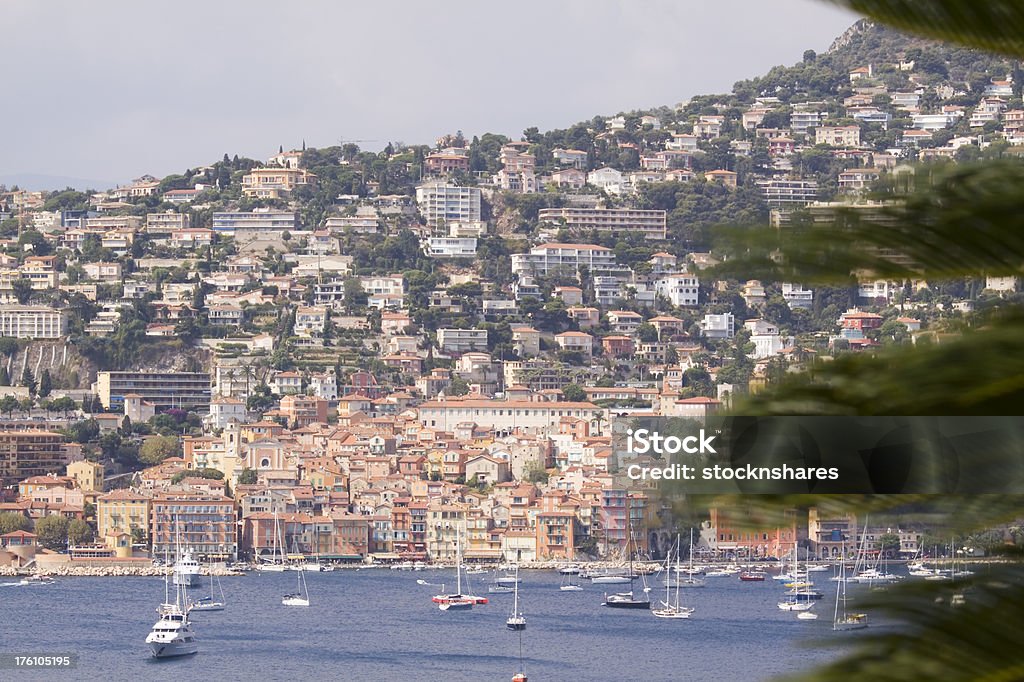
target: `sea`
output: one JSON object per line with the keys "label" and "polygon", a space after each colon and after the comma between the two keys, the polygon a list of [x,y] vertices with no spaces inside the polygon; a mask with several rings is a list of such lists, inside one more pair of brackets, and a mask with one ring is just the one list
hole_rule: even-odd
{"label": "sea", "polygon": [[[622,591],[625,585],[593,585],[582,579],[583,592],[560,592],[561,577],[555,571],[521,571],[520,607],[528,622],[522,634],[505,628],[514,595],[487,593],[488,575],[473,575],[470,590],[491,600],[468,611],[441,612],[430,598],[443,590],[454,591],[454,570],[396,571],[384,569],[350,569],[305,574],[311,605],[307,608],[282,606],[280,597],[297,589],[298,572],[258,573],[220,579],[228,606],[221,612],[193,612],[191,617],[200,648],[198,655],[177,659],[153,659],[144,640],[157,618],[156,607],[165,599],[163,578],[58,578],[56,584],[20,586],[0,577],[0,654],[77,655],[74,670],[0,670],[1,680],[311,680],[380,681],[387,680],[508,681],[520,670],[532,681],[581,682],[602,680],[752,682],[805,671],[839,656],[865,631],[834,633],[831,628],[836,586],[825,572],[812,577],[825,596],[814,608],[819,620],[803,620],[776,607],[784,588],[778,581],[740,582],[736,576],[707,578],[707,587],[680,590],[682,604],[696,609],[689,620],[661,620],[645,610],[610,609],[601,605],[605,591]],[[652,602],[665,596],[661,576],[648,577]],[[194,599],[210,594],[209,577],[189,592]],[[892,627],[873,619],[871,628]]]}

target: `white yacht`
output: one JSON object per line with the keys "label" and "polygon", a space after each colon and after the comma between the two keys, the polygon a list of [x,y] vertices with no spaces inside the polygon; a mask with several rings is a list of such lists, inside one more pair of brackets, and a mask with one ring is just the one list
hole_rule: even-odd
{"label": "white yacht", "polygon": [[198,650],[198,644],[188,617],[188,600],[186,587],[180,584],[176,585],[176,599],[172,604],[169,599],[169,584],[165,573],[165,601],[158,607],[159,619],[153,626],[145,641],[150,645],[152,656],[158,658],[168,658],[196,654]]}
{"label": "white yacht", "polygon": [[153,657],[162,658],[190,655],[198,652],[198,644],[191,628],[191,624],[187,615],[179,605],[175,604],[161,610],[161,618],[155,623],[145,642],[150,645]]}
{"label": "white yacht", "polygon": [[199,562],[195,559],[191,550],[185,550],[177,560],[174,565],[173,570],[173,584],[189,587],[197,584],[201,573],[201,568]]}

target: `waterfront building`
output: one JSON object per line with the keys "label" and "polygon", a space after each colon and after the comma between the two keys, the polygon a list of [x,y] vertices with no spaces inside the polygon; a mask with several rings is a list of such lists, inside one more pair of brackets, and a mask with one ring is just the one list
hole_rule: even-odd
{"label": "waterfront building", "polygon": [[238,555],[237,513],[234,500],[219,494],[209,493],[166,492],[155,494],[150,504],[150,537],[153,557],[174,556],[178,541],[182,547],[192,550],[200,561],[225,560],[236,560]]}

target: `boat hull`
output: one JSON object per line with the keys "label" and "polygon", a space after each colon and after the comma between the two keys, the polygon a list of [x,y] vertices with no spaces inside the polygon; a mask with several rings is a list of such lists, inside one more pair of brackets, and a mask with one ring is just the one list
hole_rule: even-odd
{"label": "boat hull", "polygon": [[649,610],[650,606],[649,602],[645,601],[627,600],[629,601],[607,601],[603,603],[603,605],[610,608],[629,609],[644,609]]}
{"label": "boat hull", "polygon": [[198,643],[194,641],[190,642],[174,642],[164,643],[155,641],[150,643],[153,658],[169,658],[192,655],[198,653]]}
{"label": "boat hull", "polygon": [[172,581],[174,585],[190,587],[198,584],[199,578],[199,573],[184,573],[174,572]]}
{"label": "boat hull", "polygon": [[593,584],[630,584],[635,579],[627,576],[599,576],[591,579]]}
{"label": "boat hull", "polygon": [[652,611],[652,614],[656,617],[666,619],[689,619],[692,612],[691,610],[678,610],[669,608],[667,609],[657,609]]}
{"label": "boat hull", "polygon": [[311,604],[308,599],[300,598],[296,598],[286,598],[282,599],[282,605],[288,606],[301,607],[307,607]]}

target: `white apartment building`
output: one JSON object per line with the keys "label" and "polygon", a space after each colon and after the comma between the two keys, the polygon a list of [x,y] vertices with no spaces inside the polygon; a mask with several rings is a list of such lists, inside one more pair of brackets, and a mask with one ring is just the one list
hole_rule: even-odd
{"label": "white apartment building", "polygon": [[735,322],[733,313],[725,313],[723,314],[706,314],[700,325],[705,337],[716,339],[732,339],[735,333]]}
{"label": "white apartment building", "polygon": [[235,231],[241,229],[253,231],[280,232],[297,230],[299,225],[297,215],[293,212],[273,211],[265,209],[257,209],[250,212],[213,212],[212,217],[212,228],[214,232],[224,235],[233,235]]}
{"label": "white apartment building", "polygon": [[812,180],[788,179],[759,180],[757,184],[766,201],[770,206],[777,207],[799,205],[805,205],[816,200],[818,191],[817,181]]}
{"label": "white apartment building", "polygon": [[476,350],[487,350],[487,330],[443,328],[437,330],[437,339],[440,349],[444,352],[454,352],[458,353]]}
{"label": "white apartment building", "polygon": [[803,285],[794,283],[782,283],[782,296],[790,308],[810,308],[813,303],[813,290],[804,288]]}
{"label": "white apartment building", "polygon": [[178,230],[183,230],[191,228],[190,215],[186,213],[178,213],[171,211],[147,214],[145,231],[150,234],[168,234]]}
{"label": "white apartment building", "polygon": [[359,278],[363,291],[369,295],[386,296],[399,296],[404,294],[404,276],[399,274],[394,274],[385,276],[365,276]]}
{"label": "white apartment building", "polygon": [[913,128],[932,132],[950,127],[956,123],[958,116],[953,113],[942,113],[938,114],[916,114],[912,116],[912,122]]}
{"label": "white apartment building", "polygon": [[697,276],[689,273],[680,273],[664,276],[655,281],[655,291],[657,295],[664,296],[675,306],[697,306],[699,302],[699,280]]}
{"label": "white apartment building", "polygon": [[476,256],[477,246],[477,239],[473,237],[430,237],[424,241],[424,252],[428,257],[443,258],[465,257],[471,258]]}
{"label": "white apartment building", "polygon": [[791,113],[790,122],[790,127],[793,134],[805,134],[811,128],[816,128],[820,126],[824,117],[821,111],[813,110],[809,110],[805,111],[799,110],[795,110]]}
{"label": "white apartment building", "polygon": [[310,306],[311,307],[301,306],[296,311],[294,327],[294,334],[298,336],[309,337],[322,335],[326,325],[326,308]]}
{"label": "white apartment building", "polygon": [[662,210],[644,210],[625,208],[597,208],[563,207],[540,209],[538,216],[540,222],[559,225],[571,230],[592,230],[631,233],[638,233],[654,239],[666,239],[666,212]]}
{"label": "white apartment building", "polygon": [[0,308],[0,337],[35,339],[55,339],[64,336],[67,332],[67,325],[68,321],[66,313],[48,307],[38,306],[5,305]]}
{"label": "white apartment building", "polygon": [[416,187],[416,199],[421,213],[430,226],[453,221],[481,221],[481,190],[474,187],[462,187],[442,182],[429,182]]}
{"label": "white apartment building", "polygon": [[615,267],[615,253],[610,249],[599,245],[566,243],[546,243],[535,247],[527,254],[511,254],[513,274],[525,274],[546,275],[555,271],[575,272],[581,266],[586,266],[592,271]]}

